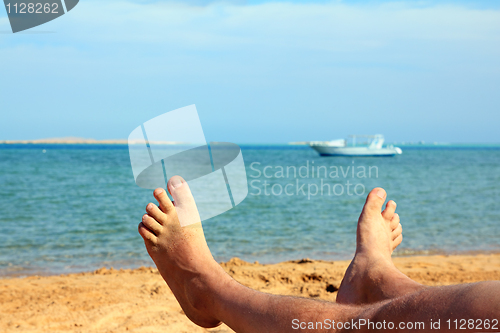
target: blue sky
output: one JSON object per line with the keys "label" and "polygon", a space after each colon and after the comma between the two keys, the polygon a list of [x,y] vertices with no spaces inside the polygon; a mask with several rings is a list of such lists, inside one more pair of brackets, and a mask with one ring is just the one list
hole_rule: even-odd
{"label": "blue sky", "polygon": [[109,1],[83,0],[75,9],[58,19],[23,33],[12,34],[5,11],[0,8],[0,98],[0,140],[74,136],[102,139],[125,138],[138,125],[162,113],[196,103],[207,140],[256,143],[335,139],[351,134],[384,134],[389,141],[500,142],[500,6],[497,1],[413,1],[399,2],[377,1],[233,1],[217,2],[201,0],[183,1]]}

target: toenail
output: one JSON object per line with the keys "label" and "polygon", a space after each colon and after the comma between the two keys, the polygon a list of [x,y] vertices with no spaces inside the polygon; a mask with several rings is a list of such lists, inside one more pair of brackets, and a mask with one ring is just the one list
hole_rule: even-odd
{"label": "toenail", "polygon": [[154,194],[158,196],[158,195],[162,194],[163,190],[164,189],[156,189],[154,193]]}
{"label": "toenail", "polygon": [[385,196],[385,191],[383,189],[379,189],[378,191],[377,189],[377,196],[381,197],[379,198],[384,198]]}
{"label": "toenail", "polygon": [[175,188],[181,187],[182,183],[181,179],[177,178],[173,178],[171,182],[171,185]]}

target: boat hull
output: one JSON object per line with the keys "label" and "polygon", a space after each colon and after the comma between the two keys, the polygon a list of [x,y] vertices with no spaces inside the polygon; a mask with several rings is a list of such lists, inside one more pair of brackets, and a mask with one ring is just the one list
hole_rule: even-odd
{"label": "boat hull", "polygon": [[387,148],[372,149],[367,147],[336,147],[317,145],[310,145],[315,150],[322,156],[385,156],[393,156],[401,154],[401,149],[397,147]]}

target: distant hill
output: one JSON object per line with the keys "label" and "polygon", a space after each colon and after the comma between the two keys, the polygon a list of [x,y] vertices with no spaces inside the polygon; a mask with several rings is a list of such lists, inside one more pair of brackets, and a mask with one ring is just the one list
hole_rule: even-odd
{"label": "distant hill", "polygon": [[[62,138],[51,138],[32,140],[6,140],[0,141],[0,144],[129,144],[129,142],[127,139],[115,139],[99,140],[83,138],[75,137],[64,137]],[[166,142],[149,142],[152,144],[177,144],[181,142]],[[138,140],[130,142],[131,143],[135,144],[142,143],[145,141]]]}

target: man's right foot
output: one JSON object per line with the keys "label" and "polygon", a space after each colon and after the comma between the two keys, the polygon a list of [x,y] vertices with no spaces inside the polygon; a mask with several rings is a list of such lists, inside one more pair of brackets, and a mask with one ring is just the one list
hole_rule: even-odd
{"label": "man's right foot", "polygon": [[419,290],[425,287],[410,279],[396,268],[393,263],[391,257],[392,251],[402,242],[402,228],[399,222],[399,215],[395,213],[396,205],[394,201],[388,201],[385,210],[381,212],[382,206],[386,198],[386,192],[381,188],[375,188],[370,192],[358,221],[357,234],[357,244],[355,256],[345,274],[337,295],[337,302],[345,304],[363,304],[372,303],[401,296],[405,294]]}

